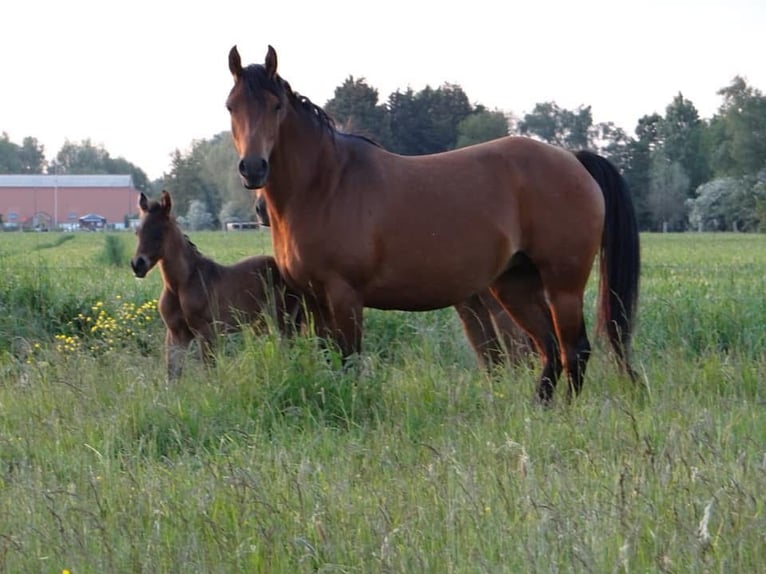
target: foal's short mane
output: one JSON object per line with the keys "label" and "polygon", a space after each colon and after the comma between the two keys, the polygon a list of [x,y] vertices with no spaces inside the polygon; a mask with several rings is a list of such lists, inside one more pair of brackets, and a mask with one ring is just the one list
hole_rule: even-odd
{"label": "foal's short mane", "polygon": [[201,257],[205,256],[202,254],[197,246],[191,240],[186,234],[183,234],[183,237],[187,244],[191,249],[194,253],[196,255]]}
{"label": "foal's short mane", "polygon": [[284,94],[292,106],[302,112],[308,117],[312,119],[322,128],[334,136],[354,137],[380,147],[378,143],[368,137],[359,134],[347,133],[338,131],[335,121],[319,106],[315,104],[308,98],[292,90],[290,84],[277,74],[275,79],[269,78],[263,65],[257,64],[252,64],[243,69],[242,77],[251,96],[258,99],[262,90],[266,90],[279,98]]}

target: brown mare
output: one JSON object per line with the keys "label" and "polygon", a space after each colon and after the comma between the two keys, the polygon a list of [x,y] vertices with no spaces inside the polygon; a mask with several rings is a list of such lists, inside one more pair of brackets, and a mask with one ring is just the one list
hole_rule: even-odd
{"label": "brown mare", "polygon": [[141,222],[137,232],[138,244],[131,265],[135,275],[141,279],[157,264],[160,268],[164,285],[158,304],[160,314],[166,326],[165,349],[168,381],[174,381],[181,375],[184,357],[191,342],[197,339],[201,358],[209,363],[213,359],[212,351],[215,339],[220,334],[235,331],[248,323],[263,331],[271,320],[283,334],[291,334],[300,306],[300,300],[286,288],[273,258],[268,256],[249,257],[231,266],[222,265],[202,255],[197,248],[180,229],[171,213],[172,204],[170,194],[163,190],[159,201],[150,200],[142,193],[139,200]]}
{"label": "brown mare", "polygon": [[568,396],[580,392],[591,349],[583,317],[583,295],[596,255],[600,254],[599,318],[623,367],[634,378],[628,355],[637,299],[640,263],[638,230],[629,191],[617,169],[605,159],[590,152],[572,152],[527,138],[508,137],[444,153],[407,158],[387,151],[362,137],[340,133],[320,107],[296,93],[277,72],[277,54],[270,45],[263,65],[243,66],[235,45],[229,53],[229,69],[235,81],[227,100],[234,143],[239,155],[238,169],[246,189],[258,189],[267,204],[276,261],[286,281],[305,295],[319,335],[333,339],[345,358],[361,349],[363,307],[417,311],[456,305],[480,318],[489,313],[481,298],[494,296],[534,341],[544,363],[536,389],[539,400],[549,402],[563,367],[569,379]]}

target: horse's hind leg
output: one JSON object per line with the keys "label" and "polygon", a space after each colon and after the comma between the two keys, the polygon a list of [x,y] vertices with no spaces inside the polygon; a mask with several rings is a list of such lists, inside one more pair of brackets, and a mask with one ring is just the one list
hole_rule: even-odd
{"label": "horse's hind leg", "polygon": [[547,403],[552,399],[554,390],[562,368],[555,328],[539,271],[532,261],[525,254],[518,254],[513,257],[507,270],[492,284],[492,292],[514,319],[527,333],[531,337],[543,359],[543,369],[537,385],[537,395],[540,402]]}
{"label": "horse's hind leg", "polygon": [[501,343],[498,337],[488,308],[478,293],[455,305],[455,308],[462,323],[468,340],[476,354],[478,360],[482,367],[488,370],[503,363],[503,351]]}
{"label": "horse's hind leg", "polygon": [[558,338],[561,343],[569,380],[568,395],[569,400],[581,392],[586,368],[591,351],[591,347],[589,342],[583,317],[583,299],[582,294],[575,291],[556,291],[549,288],[549,297],[557,331]]}
{"label": "horse's hind leg", "polygon": [[519,326],[491,292],[488,290],[480,295],[482,301],[489,312],[496,332],[503,346],[505,358],[513,364],[520,364],[522,360],[527,359],[533,350],[534,344],[525,331]]}
{"label": "horse's hind leg", "polygon": [[473,348],[482,367],[488,370],[495,366],[509,362],[516,364],[521,362],[522,358],[526,357],[531,349],[531,342],[529,338],[490,291],[485,291],[474,295],[454,306],[460,318],[469,342]]}

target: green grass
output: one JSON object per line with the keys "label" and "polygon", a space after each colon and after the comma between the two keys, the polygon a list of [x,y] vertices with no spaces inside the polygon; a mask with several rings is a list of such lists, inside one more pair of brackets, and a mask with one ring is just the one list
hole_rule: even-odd
{"label": "green grass", "polygon": [[[22,325],[3,318],[0,354],[0,571],[24,572],[380,572],[756,572],[766,561],[766,418],[764,412],[766,236],[756,235],[649,235],[642,237],[644,262],[635,359],[647,389],[636,390],[619,374],[602,341],[597,341],[582,396],[568,407],[561,400],[546,410],[533,403],[535,363],[487,375],[478,370],[452,310],[428,313],[366,312],[365,357],[350,370],[337,369],[338,359],[307,336],[291,344],[246,332],[225,342],[211,370],[190,359],[183,380],[167,388],[161,358],[162,325],[156,317],[141,323],[123,306],[150,303],[161,290],[157,271],[137,282],[127,267],[105,264],[103,234],[77,234],[63,242],[36,234],[6,234],[0,247],[4,276],[0,291],[3,314],[23,313]],[[270,250],[266,233],[193,233],[200,250],[225,262]],[[127,255],[135,248],[133,236],[116,234]],[[70,351],[61,334],[84,343]]]}

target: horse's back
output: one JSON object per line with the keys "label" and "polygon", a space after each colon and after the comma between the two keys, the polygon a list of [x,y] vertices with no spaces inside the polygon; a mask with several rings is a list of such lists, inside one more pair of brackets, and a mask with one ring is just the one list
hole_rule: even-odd
{"label": "horse's back", "polygon": [[[399,301],[386,301],[388,293],[408,293],[412,299],[430,299],[417,291],[439,282],[444,298],[433,302],[440,305],[463,290],[475,292],[503,271],[517,252],[523,252],[541,267],[566,262],[582,275],[589,271],[600,243],[604,214],[604,201],[599,186],[571,152],[555,146],[527,138],[509,136],[473,146],[434,155],[408,157],[380,152],[382,170],[373,179],[379,185],[368,189],[374,240],[378,269],[370,289],[384,307],[399,305]],[[370,237],[369,233],[357,232],[360,237]]]}

